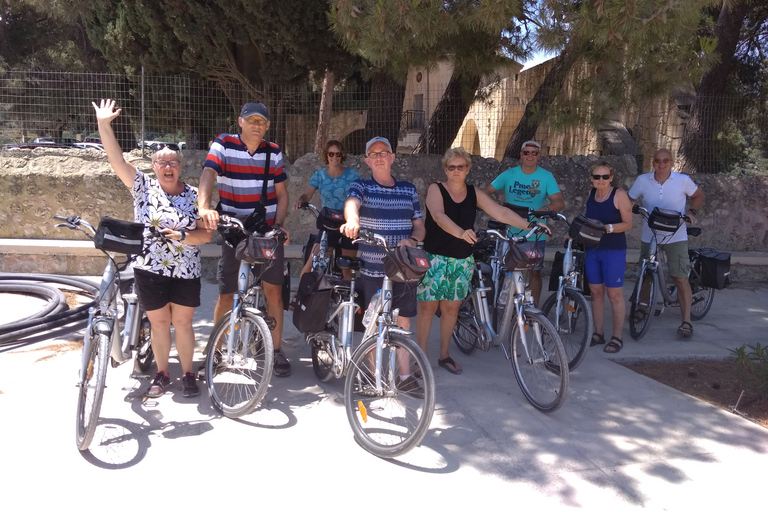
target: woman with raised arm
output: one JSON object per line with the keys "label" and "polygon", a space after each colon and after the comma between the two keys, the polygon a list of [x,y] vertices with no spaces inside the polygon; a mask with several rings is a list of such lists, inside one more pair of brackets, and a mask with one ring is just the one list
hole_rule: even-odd
{"label": "woman with raised arm", "polygon": [[461,374],[462,368],[449,356],[449,346],[461,303],[469,292],[471,279],[475,264],[472,245],[477,242],[477,236],[473,230],[477,208],[481,209],[496,220],[521,229],[527,228],[529,223],[511,210],[498,204],[486,193],[474,186],[468,186],[466,181],[471,165],[471,157],[462,147],[448,149],[442,160],[447,181],[431,184],[428,189],[426,199],[427,212],[425,226],[424,249],[429,253],[431,266],[418,288],[417,340],[425,355],[432,321],[439,305],[441,311],[440,324],[440,349],[438,365],[455,374]]}
{"label": "woman with raised arm", "polygon": [[[186,398],[200,394],[192,368],[195,338],[192,323],[194,311],[200,304],[201,283],[200,278],[201,266],[200,251],[196,246],[210,242],[212,234],[198,218],[198,189],[179,180],[181,162],[178,152],[165,148],[152,155],[153,178],[126,162],[111,125],[112,121],[121,114],[121,109],[115,110],[115,101],[107,99],[92,103],[97,117],[100,136],[111,166],[119,178],[131,191],[134,202],[134,220],[146,226],[144,244],[141,253],[133,263],[140,304],[147,313],[151,326],[151,342],[158,369],[156,376],[147,393],[149,397],[160,397],[170,387],[169,360],[171,345],[171,326],[174,327],[176,348],[182,369],[182,393]],[[150,227],[163,234],[163,238],[149,237]]]}

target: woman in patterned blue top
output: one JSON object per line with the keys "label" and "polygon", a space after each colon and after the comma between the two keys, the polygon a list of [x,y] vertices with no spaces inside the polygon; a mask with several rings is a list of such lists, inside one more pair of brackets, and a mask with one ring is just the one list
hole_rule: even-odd
{"label": "woman in patterned blue top", "polygon": [[[324,168],[317,170],[312,176],[307,186],[294,205],[294,209],[299,209],[302,203],[310,201],[316,191],[320,192],[321,206],[333,209],[343,210],[350,184],[361,177],[358,172],[351,168],[342,166],[346,158],[346,153],[341,142],[334,140],[329,140],[322,154],[323,161],[328,165]],[[341,245],[343,255],[353,257],[357,255],[357,248],[350,239],[335,232],[328,232],[328,246],[333,247]],[[311,270],[312,260],[309,258],[301,272],[302,275]],[[344,279],[351,279],[351,271],[343,270]],[[319,249],[317,242],[313,247],[312,254],[316,254]],[[319,240],[321,233],[317,234],[316,240]]]}
{"label": "woman in patterned blue top", "polygon": [[211,241],[212,231],[205,229],[198,213],[198,190],[179,180],[181,165],[178,153],[166,148],[153,154],[152,162],[153,177],[140,171],[125,160],[110,123],[122,112],[114,109],[115,100],[102,100],[100,105],[93,104],[98,122],[100,136],[111,166],[119,178],[131,191],[134,201],[134,219],[148,227],[155,228],[164,235],[165,239],[145,238],[142,254],[137,257],[133,265],[140,303],[146,312],[151,324],[151,342],[158,369],[156,376],[147,393],[149,397],[160,397],[171,384],[168,368],[171,345],[171,326],[174,327],[176,347],[183,372],[182,391],[186,398],[200,393],[192,368],[195,342],[192,320],[195,308],[200,305],[200,253],[197,246]]}

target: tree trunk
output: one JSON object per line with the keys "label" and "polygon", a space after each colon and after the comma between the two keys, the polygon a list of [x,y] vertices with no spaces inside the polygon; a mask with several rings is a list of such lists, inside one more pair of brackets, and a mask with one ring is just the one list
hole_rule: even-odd
{"label": "tree trunk", "polygon": [[335,79],[334,73],[326,68],[323,84],[323,88],[319,112],[318,124],[314,146],[314,152],[320,155],[325,148],[325,145],[329,139],[330,128],[333,112],[332,108]]}
{"label": "tree trunk", "polygon": [[421,135],[414,153],[424,153],[442,155],[452,144],[473,102],[475,93],[481,81],[481,76],[461,77],[454,73],[427,126]]}
{"label": "tree trunk", "polygon": [[726,87],[728,77],[732,71],[735,54],[744,20],[748,12],[747,0],[738,0],[733,3],[724,3],[715,27],[717,42],[715,53],[720,61],[702,77],[691,110],[691,114],[685,129],[680,149],[684,162],[682,168],[686,173],[698,172],[712,174],[717,172],[716,141],[719,129],[722,123],[725,104],[722,100]]}
{"label": "tree trunk", "polygon": [[393,152],[397,150],[400,127],[400,123],[405,93],[405,84],[401,84],[392,76],[384,70],[378,70],[373,77],[365,130],[366,141],[377,136],[386,137],[392,146]]}
{"label": "tree trunk", "polygon": [[581,54],[574,41],[570,41],[556,60],[532,99],[527,105],[524,113],[505,149],[504,157],[517,158],[523,142],[533,139],[541,123],[545,120],[549,109],[559,93],[565,81],[574,65],[578,60]]}

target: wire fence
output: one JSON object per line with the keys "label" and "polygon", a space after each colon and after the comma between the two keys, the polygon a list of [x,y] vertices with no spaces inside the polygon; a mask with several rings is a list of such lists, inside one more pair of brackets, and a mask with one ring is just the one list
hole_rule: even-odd
{"label": "wire fence", "polygon": [[[280,145],[289,161],[314,151],[321,96],[319,88],[274,87],[263,91],[260,98],[236,82],[223,83],[183,76],[101,74],[36,71],[0,71],[0,141],[6,148],[33,147],[37,144],[88,142],[98,137],[97,126],[91,103],[105,97],[115,99],[123,114],[112,124],[124,150],[141,146],[141,141],[180,143],[187,149],[206,149],[218,133],[238,133],[237,116],[244,101],[262,101],[269,107],[271,126],[266,137]],[[422,81],[420,73],[412,73],[404,87],[384,93],[383,108],[393,111],[384,124],[368,123],[369,112],[382,111],[381,91],[370,84],[345,82],[335,88],[328,137],[342,141],[350,154],[363,154],[365,141],[373,135],[387,135],[402,153],[462,145],[472,154],[502,160],[511,137],[541,81],[542,75],[520,73],[480,87],[474,96],[452,82],[449,75]],[[595,130],[589,118],[597,109],[585,103],[576,107],[569,103],[570,88],[565,86],[546,120],[535,134],[545,154],[571,156],[579,154],[628,154],[636,158],[641,169],[649,170],[653,152],[660,147],[679,150],[695,97],[691,94],[672,95],[625,109]],[[764,105],[747,104],[743,97],[708,98],[717,111],[729,113],[699,144],[699,153],[720,172],[740,166],[758,165],[768,144]],[[379,93],[379,102],[371,101]]]}

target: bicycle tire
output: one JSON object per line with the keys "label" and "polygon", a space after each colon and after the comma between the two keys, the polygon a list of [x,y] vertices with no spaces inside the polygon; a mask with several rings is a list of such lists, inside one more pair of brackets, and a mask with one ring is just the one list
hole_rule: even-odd
{"label": "bicycle tire", "polygon": [[87,337],[91,338],[89,344],[84,339],[84,349],[88,345],[87,365],[81,372],[78,384],[79,389],[76,419],[76,443],[79,450],[83,451],[88,449],[92,441],[98,421],[104,393],[107,368],[107,362],[110,358],[110,336],[106,334],[98,334],[94,340],[91,333],[86,333]]}
{"label": "bicycle tire", "polygon": [[[655,315],[656,306],[657,282],[653,273],[650,269],[646,269],[645,273],[638,278],[630,298],[629,325],[631,337],[635,340],[641,339],[648,331]],[[648,297],[646,301],[639,305],[637,303],[637,291],[644,279],[649,279]]]}
{"label": "bicycle tire", "polygon": [[139,332],[137,337],[136,358],[136,368],[142,373],[147,373],[154,360],[154,355],[151,343],[151,325],[145,312],[142,311],[142,317],[139,326]]}
{"label": "bicycle tire", "polygon": [[703,319],[709,311],[712,305],[716,289],[703,286],[697,280],[691,279],[692,300],[691,309],[691,320],[696,321]]}
{"label": "bicycle tire", "polygon": [[[375,382],[375,369],[376,337],[370,337],[359,346],[352,358],[351,365],[346,377],[344,399],[347,416],[355,438],[364,449],[380,458],[391,458],[404,454],[419,444],[427,433],[434,412],[435,398],[434,375],[426,357],[416,343],[401,334],[389,333],[382,349],[382,371],[382,393],[377,392]],[[411,375],[402,381],[399,375],[398,358],[402,359],[407,354],[409,358]]]}
{"label": "bicycle tire", "polygon": [[329,382],[334,376],[333,370],[334,360],[333,354],[329,346],[330,341],[314,339],[311,343],[311,355],[314,373],[320,382]]}
{"label": "bicycle tire", "polygon": [[481,335],[480,328],[476,318],[473,305],[470,297],[466,297],[462,303],[458,312],[457,321],[451,336],[458,349],[465,354],[470,355],[476,350],[478,346],[477,342]]}
{"label": "bicycle tire", "polygon": [[[505,306],[499,306],[497,298],[497,302],[492,307],[493,315],[492,322],[492,326],[494,330],[498,333],[500,330],[500,323],[504,313]],[[504,282],[507,277],[507,273],[503,272],[499,275],[499,281],[496,289],[500,295],[504,286]],[[510,290],[508,300],[507,298],[508,303],[512,298],[512,291]]]}
{"label": "bicycle tire", "polygon": [[[530,358],[527,357],[519,327],[516,320],[510,341],[511,346],[510,355],[515,377],[526,399],[538,410],[547,413],[554,412],[562,406],[566,398],[569,381],[569,372],[560,370],[567,367],[567,356],[554,326],[544,315],[538,312],[523,311],[523,319]],[[537,340],[536,331],[541,334],[541,344]],[[534,333],[533,337],[527,336]]]}
{"label": "bicycle tire", "polygon": [[587,353],[594,328],[594,320],[592,314],[591,307],[583,294],[574,289],[566,287],[564,291],[564,299],[561,303],[563,307],[559,316],[556,311],[557,292],[550,295],[544,303],[541,309],[544,314],[556,328],[566,353],[569,371],[574,371],[583,360]]}
{"label": "bicycle tire", "polygon": [[[271,334],[264,319],[259,315],[243,309],[242,316],[236,324],[237,337],[233,340],[232,361],[227,361],[227,338],[230,334],[230,323],[231,311],[225,314],[215,326],[209,339],[205,364],[206,372],[206,385],[213,405],[227,417],[237,418],[252,412],[260,403],[266,393],[272,376],[274,351]],[[247,343],[243,343],[243,333],[247,333]],[[220,352],[216,347],[220,340],[222,344]]]}

